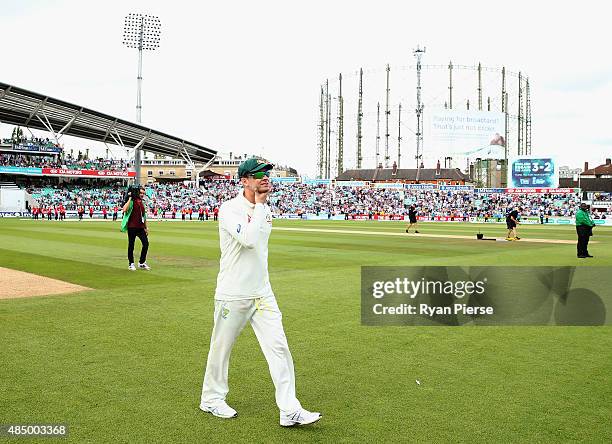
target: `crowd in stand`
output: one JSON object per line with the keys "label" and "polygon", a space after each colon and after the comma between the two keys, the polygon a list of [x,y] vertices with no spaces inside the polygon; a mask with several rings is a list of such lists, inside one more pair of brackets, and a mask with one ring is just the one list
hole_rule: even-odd
{"label": "crowd in stand", "polygon": [[0,153],[0,166],[7,166],[45,168],[57,168],[81,170],[101,170],[124,171],[132,167],[132,162],[119,159],[107,159],[101,158],[87,159],[82,156],[73,156],[69,154],[59,155],[61,154],[50,154],[40,155],[9,153]]}
{"label": "crowd in stand", "polygon": [[[503,193],[483,194],[464,191],[416,190],[369,188],[330,187],[323,185],[287,184],[276,184],[268,202],[275,216],[290,214],[300,215],[308,213],[315,214],[345,215],[348,220],[358,215],[372,218],[377,215],[389,215],[402,216],[407,215],[409,206],[414,205],[418,216],[433,220],[440,217],[466,221],[470,217],[480,217],[503,220],[511,209],[521,209],[521,217],[573,217],[581,200],[577,194],[507,194]],[[146,203],[150,215],[157,217],[191,219],[195,217],[202,218],[215,215],[222,203],[236,195],[241,188],[238,181],[205,181],[197,188],[181,184],[153,184],[146,187],[147,194]],[[50,187],[43,188],[30,186],[27,190],[37,200],[40,208],[54,208],[61,205],[69,211],[78,211],[81,206],[86,212],[97,212],[112,211],[122,206],[126,188],[118,186],[110,187],[106,186],[85,187],[81,185],[64,185],[58,188]],[[594,218],[606,218],[606,213],[594,212]]]}
{"label": "crowd in stand", "polygon": [[316,213],[325,212],[333,214],[359,215],[382,214],[407,215],[409,205],[414,205],[418,216],[433,218],[440,217],[449,217],[461,220],[471,217],[504,218],[509,209],[522,208],[522,216],[528,216],[569,217],[574,216],[581,199],[577,195],[569,194],[514,195],[501,193],[491,194],[476,194],[466,191],[412,190],[376,188],[359,188],[299,185],[277,185],[269,201],[274,212],[281,213]]}
{"label": "crowd in stand", "polygon": [[104,208],[111,208],[117,206],[121,206],[123,197],[125,192],[125,188],[111,187],[89,188],[85,188],[80,185],[69,185],[56,188],[47,187],[43,188],[28,188],[27,190],[37,201],[40,207],[45,208],[62,205],[69,211],[76,211],[79,206],[85,206],[93,208],[96,211],[100,211]]}
{"label": "crowd in stand", "polygon": [[65,155],[61,162],[63,168],[89,170],[101,170],[124,171],[133,167],[133,162],[120,159],[106,159],[102,158],[88,159],[73,157],[69,155]]}
{"label": "crowd in stand", "polygon": [[38,156],[19,154],[0,153],[0,165],[3,166],[26,167],[47,168],[57,167],[58,159],[58,155],[44,155]]}
{"label": "crowd in stand", "polygon": [[49,147],[62,148],[59,144],[55,143],[48,138],[38,138],[36,137],[28,138],[23,135],[19,136],[14,132],[12,138],[5,138],[1,141],[5,144],[17,145],[20,144],[32,144],[41,146],[45,147]]}

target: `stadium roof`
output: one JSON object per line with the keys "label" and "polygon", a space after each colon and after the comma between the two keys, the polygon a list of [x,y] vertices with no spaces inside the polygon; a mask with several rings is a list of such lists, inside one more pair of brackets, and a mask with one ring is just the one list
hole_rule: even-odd
{"label": "stadium roof", "polygon": [[184,158],[189,161],[207,163],[215,157],[216,151],[146,127],[80,106],[0,82],[0,122],[48,131],[56,136],[67,135],[132,148],[138,147],[145,151],[157,154]]}

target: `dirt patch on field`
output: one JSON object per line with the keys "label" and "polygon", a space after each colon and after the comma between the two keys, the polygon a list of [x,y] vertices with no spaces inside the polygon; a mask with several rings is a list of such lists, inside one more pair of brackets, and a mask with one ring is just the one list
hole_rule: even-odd
{"label": "dirt patch on field", "polygon": [[6,268],[0,267],[0,299],[7,299],[62,294],[90,290],[90,288],[38,275]]}
{"label": "dirt patch on field", "polygon": [[[349,234],[372,235],[411,237],[440,238],[453,239],[477,240],[475,234],[470,236],[462,235],[440,234],[430,234],[422,233],[418,234],[412,233],[408,234],[401,231],[397,232],[390,232],[355,230],[322,229],[312,228],[301,228],[279,227],[274,227],[274,230],[308,232],[317,232],[332,233]],[[576,244],[576,240],[551,239],[529,238],[522,237],[519,243],[538,243],[561,244]],[[495,238],[496,241],[508,242],[503,237],[501,238]],[[597,243],[597,241],[591,241],[591,243]]]}

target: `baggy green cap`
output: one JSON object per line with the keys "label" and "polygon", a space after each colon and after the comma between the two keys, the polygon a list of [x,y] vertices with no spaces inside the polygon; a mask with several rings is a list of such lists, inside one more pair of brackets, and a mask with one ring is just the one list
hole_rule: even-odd
{"label": "baggy green cap", "polygon": [[274,165],[258,159],[256,158],[251,158],[239,164],[238,171],[238,176],[239,178],[247,176],[256,172],[263,171],[267,171],[273,169]]}

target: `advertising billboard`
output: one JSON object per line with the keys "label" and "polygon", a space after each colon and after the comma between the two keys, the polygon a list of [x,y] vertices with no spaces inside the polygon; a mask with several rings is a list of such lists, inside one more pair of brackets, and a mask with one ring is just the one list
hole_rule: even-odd
{"label": "advertising billboard", "polygon": [[551,156],[526,157],[522,156],[510,160],[510,164],[508,170],[508,187],[513,188],[557,188],[559,184],[558,166],[555,158]]}
{"label": "advertising billboard", "polygon": [[0,173],[14,174],[31,175],[42,175],[42,168],[27,167],[7,166],[0,166]]}
{"label": "advertising billboard", "polygon": [[79,170],[56,168],[42,168],[42,175],[65,176],[109,177],[112,178],[122,177],[121,178],[133,177],[137,176],[135,172],[126,170],[122,171],[102,170]]}
{"label": "advertising billboard", "polygon": [[308,185],[331,185],[332,181],[331,179],[311,179],[303,177],[301,181],[305,184]]}
{"label": "advertising billboard", "polygon": [[368,184],[364,181],[336,181],[335,184],[338,187],[350,187],[354,188],[359,187],[364,187]]}
{"label": "advertising billboard", "polygon": [[505,155],[505,114],[500,112],[439,109],[435,109],[425,113],[428,131],[427,135],[431,147],[435,147],[435,158],[452,157],[453,167],[464,167],[466,158],[472,161],[477,158],[486,159],[503,159]]}
{"label": "advertising billboard", "polygon": [[472,192],[474,191],[474,187],[469,185],[440,185],[439,188],[440,191],[453,191],[458,192],[463,191]]}
{"label": "advertising billboard", "polygon": [[437,185],[433,184],[404,184],[405,189],[416,190],[421,190],[430,191],[435,189]]}
{"label": "advertising billboard", "polygon": [[270,177],[271,182],[276,183],[294,183],[298,182],[298,178],[296,177]]}

